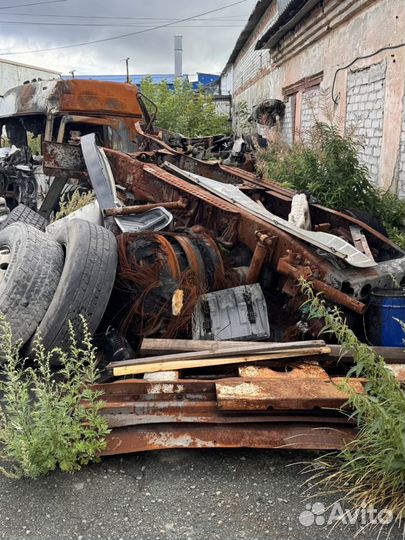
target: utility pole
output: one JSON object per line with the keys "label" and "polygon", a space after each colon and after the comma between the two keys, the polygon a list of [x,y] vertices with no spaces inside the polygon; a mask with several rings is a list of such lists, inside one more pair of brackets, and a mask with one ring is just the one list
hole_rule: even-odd
{"label": "utility pole", "polygon": [[125,60],[126,64],[127,83],[131,83],[129,71],[129,62],[130,58],[128,56]]}

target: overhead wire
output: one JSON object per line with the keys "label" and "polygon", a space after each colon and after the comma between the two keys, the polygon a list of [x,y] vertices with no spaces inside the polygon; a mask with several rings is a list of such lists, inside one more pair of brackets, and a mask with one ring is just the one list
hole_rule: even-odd
{"label": "overhead wire", "polygon": [[[143,21],[158,21],[162,22],[169,21],[178,21],[178,18],[162,17],[143,17],[129,16],[125,17],[121,16],[103,15],[105,16],[97,15],[73,15],[61,14],[39,13],[28,13],[26,12],[20,13],[9,12],[5,15],[16,16],[24,16],[44,18],[65,19],[92,19],[115,20],[121,20],[128,21],[126,20]],[[239,15],[235,15],[223,17],[218,17],[206,19],[207,18],[196,18],[193,20],[199,20],[204,21],[208,20],[223,21],[231,21],[235,20],[244,21],[250,16],[241,14]],[[60,1],[67,1],[65,0],[57,0]]]}
{"label": "overhead wire", "polygon": [[[109,27],[107,28],[116,27],[127,27],[148,28],[151,26],[146,23],[141,24],[131,23],[126,24],[124,23],[104,23],[106,24],[98,23],[61,23],[37,21],[8,21],[0,20],[0,25],[20,25],[62,27]],[[171,25],[175,28],[239,28],[243,26],[243,24],[214,24],[210,25],[201,25],[177,26]],[[198,22],[193,20],[188,22]]]}
{"label": "overhead wire", "polygon": [[38,2],[39,1],[28,3],[23,4],[8,6],[0,6],[0,10],[10,9],[20,7],[34,6],[46,4],[51,4],[60,3],[68,1],[69,0],[43,0]]}
{"label": "overhead wire", "polygon": [[240,0],[227,5],[192,16],[181,19],[152,27],[128,33],[95,40],[60,46],[24,51],[10,51],[0,52],[0,55],[7,56],[25,54],[32,54],[36,53],[67,49],[101,43],[133,36],[138,35],[157,30],[173,26],[177,23],[187,22],[199,17],[202,17],[209,14],[221,11],[246,2],[248,0]]}

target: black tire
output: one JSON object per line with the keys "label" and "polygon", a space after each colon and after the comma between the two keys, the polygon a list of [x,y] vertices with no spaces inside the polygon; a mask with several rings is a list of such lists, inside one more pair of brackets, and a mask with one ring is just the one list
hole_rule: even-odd
{"label": "black tire", "polygon": [[19,204],[17,207],[12,210],[5,221],[0,225],[0,231],[12,224],[18,222],[22,222],[31,225],[36,228],[44,232],[47,225],[48,225],[48,221],[43,217],[33,210],[23,204]]}
{"label": "black tire", "polygon": [[69,221],[64,220],[59,226],[54,228],[50,233],[53,238],[65,247],[65,263],[59,283],[53,299],[35,334],[28,344],[27,354],[31,355],[35,337],[40,335],[47,351],[57,347],[68,352],[70,344],[68,322],[69,320],[72,324],[79,344],[82,337],[82,326],[80,315],[84,316],[87,322],[90,333],[94,334],[102,318],[111,294],[115,279],[117,264],[117,245],[114,235],[101,226],[82,220],[74,219]]}
{"label": "black tire", "polygon": [[26,343],[33,334],[46,312],[51,302],[59,282],[63,267],[64,255],[61,246],[47,235],[30,225],[23,223],[13,223],[0,232],[0,249],[10,251],[9,262],[2,261],[0,265],[0,311],[10,324],[15,342],[21,340],[22,344]]}

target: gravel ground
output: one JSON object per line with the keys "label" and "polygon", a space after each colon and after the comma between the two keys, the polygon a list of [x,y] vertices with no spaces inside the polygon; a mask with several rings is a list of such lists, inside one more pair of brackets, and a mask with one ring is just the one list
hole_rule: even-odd
{"label": "gravel ground", "polygon": [[[308,503],[303,494],[305,477],[302,473],[303,465],[314,457],[314,453],[244,450],[177,450],[145,453],[106,459],[73,475],[55,473],[37,481],[14,481],[0,477],[0,511],[1,519],[0,538],[10,540],[35,539],[42,540],[69,539],[148,540],[182,539],[193,540],[263,540],[268,539],[301,540],[306,538],[314,540],[338,540],[352,539],[362,525],[341,526],[333,528],[320,524],[302,525],[304,518],[312,522],[316,516],[321,523],[330,513],[329,507],[324,514],[302,513]],[[378,530],[369,528],[358,536],[372,540],[378,539]],[[321,503],[328,507],[334,500],[325,496],[312,498],[311,503]],[[391,540],[402,539],[402,533],[395,528],[390,535]],[[381,528],[380,539],[386,538],[391,526]],[[318,512],[323,511],[319,504],[313,508]]]}

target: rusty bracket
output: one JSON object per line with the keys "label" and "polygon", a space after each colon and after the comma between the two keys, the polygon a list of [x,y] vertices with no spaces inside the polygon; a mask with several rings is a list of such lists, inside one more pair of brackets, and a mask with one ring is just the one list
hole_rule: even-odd
{"label": "rusty bracket", "polygon": [[[277,265],[277,271],[288,278],[292,278],[297,281],[303,278],[309,281],[313,288],[317,292],[322,292],[328,300],[348,308],[359,314],[363,314],[366,308],[365,304],[356,300],[321,281],[312,277],[312,269],[308,266],[293,266],[291,252],[286,257],[280,258]],[[287,292],[288,288],[284,291]]]}

